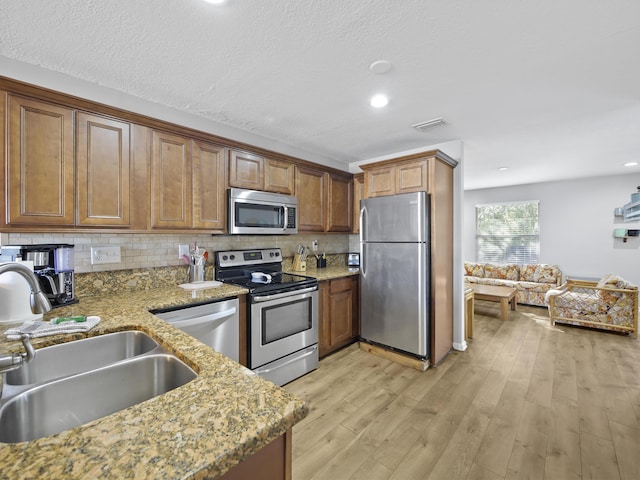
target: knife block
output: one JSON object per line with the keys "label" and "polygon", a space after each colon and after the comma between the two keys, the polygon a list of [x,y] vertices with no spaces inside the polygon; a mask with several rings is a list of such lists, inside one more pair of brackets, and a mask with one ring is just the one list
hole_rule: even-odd
{"label": "knife block", "polygon": [[302,259],[301,255],[296,253],[294,257],[292,269],[294,271],[306,272],[306,261]]}

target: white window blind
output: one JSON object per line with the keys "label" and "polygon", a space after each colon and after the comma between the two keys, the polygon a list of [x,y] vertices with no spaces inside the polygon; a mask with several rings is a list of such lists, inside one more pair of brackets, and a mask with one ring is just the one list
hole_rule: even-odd
{"label": "white window blind", "polygon": [[478,262],[530,264],[538,263],[539,255],[539,201],[476,205],[476,258]]}

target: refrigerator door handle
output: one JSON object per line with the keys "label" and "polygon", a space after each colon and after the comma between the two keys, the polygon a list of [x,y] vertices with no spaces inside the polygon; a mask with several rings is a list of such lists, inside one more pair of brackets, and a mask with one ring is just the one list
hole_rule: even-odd
{"label": "refrigerator door handle", "polygon": [[364,276],[366,275],[366,261],[364,253],[364,230],[366,211],[366,207],[362,206],[360,210],[359,226],[360,242],[360,267],[361,275]]}

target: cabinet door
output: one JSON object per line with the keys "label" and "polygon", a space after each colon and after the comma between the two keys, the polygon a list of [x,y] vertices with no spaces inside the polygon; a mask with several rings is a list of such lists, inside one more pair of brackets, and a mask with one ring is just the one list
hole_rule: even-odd
{"label": "cabinet door", "polygon": [[353,184],[351,176],[344,176],[331,173],[327,175],[327,203],[328,207],[327,218],[327,231],[332,232],[351,232],[353,219]]}
{"label": "cabinet door", "polygon": [[422,159],[411,162],[399,164],[396,167],[396,187],[395,189],[397,194],[424,191],[428,191],[428,163],[426,159]]}
{"label": "cabinet door", "polygon": [[353,224],[352,233],[357,234],[360,230],[360,200],[364,198],[364,173],[354,175],[354,185],[353,189],[354,193],[353,210]]}
{"label": "cabinet door", "polygon": [[364,177],[366,197],[368,198],[381,196],[392,195],[395,193],[396,184],[395,177],[395,167],[391,166],[373,168],[366,171]]}
{"label": "cabinet door", "polygon": [[332,348],[337,348],[350,343],[354,336],[353,328],[354,320],[354,302],[356,296],[353,287],[352,278],[346,277],[331,281],[329,303],[331,321],[330,326],[330,343]]}
{"label": "cabinet door", "polygon": [[263,190],[264,186],[264,158],[247,152],[233,150],[230,152],[229,175],[229,186],[234,187],[258,190]]}
{"label": "cabinet door", "polygon": [[302,166],[296,166],[296,189],[298,201],[298,231],[309,231],[322,232],[325,228],[326,211],[327,209],[325,200],[326,180],[326,176],[325,172],[311,168]]}
{"label": "cabinet door", "polygon": [[270,159],[265,159],[265,168],[264,190],[271,192],[282,193],[288,195],[294,195],[294,173],[295,169],[294,164],[286,162]]}
{"label": "cabinet door", "polygon": [[198,228],[211,229],[221,232],[225,231],[226,213],[226,149],[219,145],[193,140],[193,227]]}
{"label": "cabinet door", "polygon": [[130,124],[98,116],[80,112],[77,121],[77,165],[78,225],[113,226],[130,226]]}
{"label": "cabinet door", "polygon": [[17,225],[36,225],[71,226],[75,223],[73,127],[74,110],[51,104],[9,95],[9,104],[7,184],[8,189],[6,197],[8,217],[7,223]]}
{"label": "cabinet door", "polygon": [[190,140],[184,137],[161,132],[154,131],[152,138],[151,186],[152,228],[191,228],[192,205],[191,200],[191,167]]}

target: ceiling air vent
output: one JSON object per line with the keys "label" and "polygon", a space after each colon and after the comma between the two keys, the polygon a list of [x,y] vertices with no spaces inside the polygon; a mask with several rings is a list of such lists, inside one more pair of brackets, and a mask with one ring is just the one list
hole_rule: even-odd
{"label": "ceiling air vent", "polygon": [[444,119],[442,118],[437,118],[435,119],[434,119],[423,122],[418,123],[411,125],[411,127],[419,131],[424,131],[428,129],[442,125],[446,123]]}

